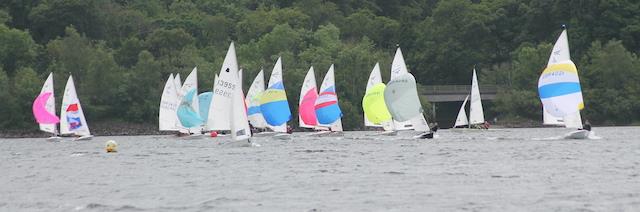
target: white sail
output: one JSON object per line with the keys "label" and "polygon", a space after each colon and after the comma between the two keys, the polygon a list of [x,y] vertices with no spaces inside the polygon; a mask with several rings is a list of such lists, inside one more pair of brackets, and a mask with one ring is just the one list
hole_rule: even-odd
{"label": "white sail", "polygon": [[232,110],[231,110],[234,91],[236,85],[235,82],[238,75],[237,71],[238,67],[235,50],[233,41],[230,45],[226,55],[218,77],[214,84],[213,89],[212,103],[209,109],[209,117],[207,117],[207,124],[206,128],[209,130],[231,130],[231,118]]}
{"label": "white sail", "polygon": [[[273,86],[275,84],[281,82],[283,82],[283,74],[282,61],[281,57],[279,57],[276,62],[271,73],[268,83],[267,87],[269,88]],[[287,132],[287,123],[285,123],[278,126],[274,126],[267,124],[267,126],[271,129],[276,132]]]}
{"label": "white sail", "polygon": [[469,97],[467,95],[460,109],[455,122],[454,127],[469,125],[469,122],[467,118],[465,107]]}
{"label": "white sail", "polygon": [[415,79],[410,73],[406,73],[397,77],[389,82],[384,92],[384,96],[385,102],[393,119],[403,122],[410,122],[412,125],[414,130],[419,131],[428,131],[427,123],[423,116],[423,111],[417,90]]}
{"label": "white sail", "polygon": [[[182,84],[181,91],[180,102],[182,99],[184,94],[186,94],[189,90],[194,89],[196,89],[196,94],[198,90],[198,87],[197,66],[196,68],[195,66],[194,68],[190,74],[185,79],[184,83]],[[191,104],[195,112],[199,113],[199,102],[198,98],[193,98],[193,100]]]}
{"label": "white sail", "polygon": [[73,134],[82,136],[86,136],[90,135],[90,131],[83,112],[82,107],[78,98],[74,84],[73,77],[70,75],[66,84],[62,102],[60,128],[61,134]]}
{"label": "white sail", "polygon": [[179,129],[176,124],[177,116],[177,90],[175,86],[175,77],[171,73],[165,84],[161,98],[159,109],[159,131],[173,131]]}
{"label": "white sail", "polygon": [[248,108],[248,117],[249,121],[254,127],[261,128],[266,128],[267,124],[265,120],[260,111],[260,103],[259,101],[261,96],[265,89],[264,74],[262,69],[255,78],[252,83],[247,94],[245,101]]}
{"label": "white sail", "polygon": [[235,63],[235,65],[230,65],[230,73],[236,72],[235,78],[231,76],[232,91],[233,91],[231,103],[230,124],[232,139],[235,141],[247,140],[251,137],[251,133],[245,108],[244,97],[241,84],[241,72],[237,72],[237,63],[235,53],[232,57],[232,63]]}
{"label": "white sail", "polygon": [[[409,73],[408,69],[405,62],[401,49],[398,47],[394,56],[394,58],[392,62],[391,71],[391,75],[390,80],[392,80],[404,74]],[[398,130],[408,130],[413,129],[412,123],[411,120],[406,121],[402,122],[395,120],[394,119],[393,124],[395,129]],[[421,118],[424,119],[424,116],[420,115]],[[426,122],[426,119],[423,121]]]}
{"label": "white sail", "polygon": [[179,73],[176,73],[175,77],[174,78],[175,81],[173,82],[175,83],[174,86],[176,88],[177,92],[177,104],[180,104],[179,100],[180,101],[183,95],[181,92],[182,84],[181,78]]}
{"label": "white sail", "polygon": [[472,83],[471,92],[470,105],[470,109],[469,124],[481,124],[485,122],[482,105],[478,82],[475,67],[473,71]]}
{"label": "white sail", "polygon": [[[381,73],[379,65],[379,63],[376,63],[373,69],[370,74],[365,92],[366,93],[368,92],[370,88],[379,83],[382,83]],[[382,127],[382,125],[380,124],[375,124],[369,121],[365,114],[364,116],[364,122],[365,126],[378,127]]]}
{"label": "white sail", "polygon": [[584,104],[579,80],[578,71],[575,65],[570,58],[567,33],[564,29],[555,44],[549,59],[547,66],[541,75],[538,82],[538,90],[543,106],[543,123],[546,125],[563,125],[568,128],[579,128],[582,126],[580,114],[580,110],[584,108]]}
{"label": "white sail", "polygon": [[[49,97],[46,101],[45,108],[48,113],[54,115],[56,114],[55,101],[54,89],[53,82],[53,77],[52,73],[50,73],[47,78],[41,90],[40,94],[46,93],[48,92],[52,94]],[[57,124],[44,124],[40,123],[39,126],[40,130],[46,132],[57,134]]]}
{"label": "white sail", "polygon": [[[303,105],[303,101],[306,94],[314,96],[317,100],[317,92],[318,94],[317,88],[314,70],[312,65],[306,75],[304,79],[303,84],[301,88],[299,102],[299,111],[298,116],[299,122],[299,126],[305,128],[315,128],[317,124],[317,120],[313,117],[312,119],[316,121],[315,125],[309,125],[305,123],[302,116],[304,112],[308,112],[307,115],[315,116],[315,111],[312,107],[314,103],[308,102],[312,105]],[[304,111],[303,107],[308,107],[304,109],[313,110],[313,111]]]}

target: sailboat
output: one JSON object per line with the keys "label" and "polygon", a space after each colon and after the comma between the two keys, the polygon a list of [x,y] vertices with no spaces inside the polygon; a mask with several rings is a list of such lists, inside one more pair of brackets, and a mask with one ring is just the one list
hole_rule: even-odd
{"label": "sailboat", "polygon": [[[484,124],[485,120],[484,117],[482,104],[481,99],[475,67],[473,70],[471,91],[470,96],[468,95],[465,99],[456,119],[456,123],[454,124],[454,128],[456,127],[467,126],[471,129],[473,125]],[[467,118],[465,108],[468,99],[470,102],[470,112],[468,120]]]}
{"label": "sailboat", "polygon": [[221,68],[220,74],[213,87],[213,96],[212,101],[216,104],[212,104],[209,111],[209,116],[207,126],[208,130],[230,130],[233,143],[243,146],[250,145],[249,139],[251,136],[243,95],[240,84],[237,62],[234,43],[231,43]]}
{"label": "sailboat", "polygon": [[453,128],[460,127],[468,126],[469,124],[469,120],[467,117],[465,108],[468,100],[469,99],[469,95],[467,95],[464,100],[462,105],[459,111],[455,122]]}
{"label": "sailboat", "polygon": [[[247,111],[248,119],[251,125],[252,126],[258,129],[263,130],[267,128],[267,124],[261,112],[260,107],[260,98],[263,93],[265,89],[264,76],[264,72],[265,71],[261,70],[254,79],[249,89],[245,98],[245,103],[247,106]],[[256,137],[258,134],[262,134],[257,132]]]}
{"label": "sailboat", "polygon": [[74,135],[78,137],[73,140],[90,140],[93,136],[90,132],[83,110],[77,95],[75,86],[72,75],[70,75],[66,84],[63,97],[60,116],[61,116],[60,125],[60,131],[62,135]]}
{"label": "sailboat", "polygon": [[384,90],[386,89],[386,85],[382,82],[379,65],[377,62],[369,77],[364,98],[363,96],[362,105],[364,113],[364,120],[365,126],[376,127],[381,127],[386,131],[383,133],[377,133],[373,135],[394,135],[398,133],[394,130],[392,117],[387,108],[384,98]]}
{"label": "sailboat", "polygon": [[[406,65],[401,49],[398,47],[395,53],[391,68],[391,74],[390,81],[395,79],[400,76],[409,72],[406,66]],[[394,118],[394,123],[393,125],[395,130],[409,130],[413,129],[412,122],[408,120],[406,121],[399,121]],[[423,117],[424,122],[426,122]]]}
{"label": "sailboat", "polygon": [[304,79],[302,87],[300,92],[299,107],[299,126],[303,128],[315,129],[318,125],[318,121],[316,116],[315,107],[315,103],[318,97],[318,93],[316,85],[316,81],[313,66],[311,66],[306,75]]}
{"label": "sailboat", "polygon": [[282,77],[282,65],[281,58],[279,58],[275,64],[268,83],[268,88],[264,92],[260,98],[260,110],[269,128],[276,132],[285,133],[287,132],[287,122],[291,119],[291,115]]}
{"label": "sailboat", "polygon": [[[409,123],[414,130],[422,133],[413,138],[434,138],[434,132],[431,133],[423,113],[422,105],[421,105],[417,90],[417,85],[414,77],[406,68],[400,49],[398,47],[396,54],[393,67],[399,67],[399,69],[392,69],[392,78],[384,91],[384,97],[386,105],[393,119],[397,123]],[[400,54],[400,59],[396,60]]]}
{"label": "sailboat", "polygon": [[[341,135],[343,130],[341,121],[342,113],[338,103],[338,98],[336,92],[335,80],[334,71],[334,65],[332,64],[326,74],[324,78],[320,88],[320,92],[315,102],[315,114],[318,122],[318,126],[324,127],[328,127],[329,131],[324,132],[341,132],[339,133],[333,133],[333,135]],[[318,135],[322,133],[317,133]]]}
{"label": "sailboat", "polygon": [[[178,96],[179,104],[181,105],[185,104],[183,102],[187,93],[194,91],[194,96],[196,96],[198,91],[198,84],[197,67],[194,67],[190,74],[186,77],[180,89]],[[197,134],[201,134],[203,127],[204,121],[199,125],[185,126],[183,120],[180,120],[180,122],[185,129],[191,134],[192,133]],[[189,105],[192,108],[194,113],[198,115],[201,120],[202,118],[199,113],[199,98],[195,97],[193,97],[188,99],[190,100]],[[178,114],[179,119],[181,114]]]}
{"label": "sailboat", "polygon": [[[177,110],[177,114],[180,121],[181,125],[190,130],[191,129],[198,128],[204,124],[204,120],[200,117],[199,112],[195,108],[193,104],[193,99],[199,97],[196,97],[196,90],[197,89],[193,88],[186,92],[186,93],[183,97],[179,106]],[[203,137],[201,133],[196,133],[192,135],[190,135],[187,138],[191,139]]]}
{"label": "sailboat", "polygon": [[177,109],[179,104],[178,99],[178,95],[174,75],[171,73],[165,84],[161,98],[159,109],[159,131],[178,131],[180,126],[178,122]]}
{"label": "sailboat", "polygon": [[56,116],[54,91],[53,86],[53,77],[52,73],[50,73],[44,83],[41,91],[34,101],[32,107],[33,114],[36,121],[39,125],[40,130],[46,132],[53,134],[51,137],[47,138],[47,141],[59,141],[62,139],[58,136],[57,125],[60,121],[60,117]]}
{"label": "sailboat", "polygon": [[579,129],[569,133],[564,138],[579,139],[585,139],[589,137],[590,131],[582,129],[582,122],[580,112],[584,107],[583,97],[579,80],[577,68],[570,58],[568,41],[566,28],[563,30],[558,39],[554,45],[552,52],[549,58],[547,66],[542,73],[538,82],[538,90],[541,101],[543,105],[543,124],[563,126],[567,128]]}

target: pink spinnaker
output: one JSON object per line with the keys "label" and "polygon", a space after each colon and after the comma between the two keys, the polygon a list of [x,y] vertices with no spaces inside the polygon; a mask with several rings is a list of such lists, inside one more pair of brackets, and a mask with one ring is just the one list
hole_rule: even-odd
{"label": "pink spinnaker", "polygon": [[305,124],[313,126],[319,125],[318,124],[315,112],[315,103],[318,96],[316,88],[315,87],[313,88],[308,90],[304,96],[299,108],[299,113],[301,118]]}
{"label": "pink spinnaker", "polygon": [[46,105],[47,101],[52,94],[52,92],[44,92],[39,95],[34,101],[32,106],[32,110],[37,123],[42,124],[52,124],[59,123],[60,121],[59,117],[58,117],[54,114],[53,114],[46,110]]}

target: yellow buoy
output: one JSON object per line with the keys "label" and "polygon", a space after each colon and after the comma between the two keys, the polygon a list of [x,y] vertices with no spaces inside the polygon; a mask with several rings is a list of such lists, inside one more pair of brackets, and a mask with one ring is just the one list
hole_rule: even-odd
{"label": "yellow buoy", "polygon": [[111,140],[110,140],[106,142],[106,146],[105,149],[107,153],[113,153],[117,152],[117,145],[118,145],[115,141]]}

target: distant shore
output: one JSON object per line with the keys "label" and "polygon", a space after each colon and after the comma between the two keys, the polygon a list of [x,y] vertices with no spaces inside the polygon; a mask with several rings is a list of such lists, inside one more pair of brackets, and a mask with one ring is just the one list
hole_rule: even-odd
{"label": "distant shore", "polygon": [[[167,132],[161,132],[157,129],[157,125],[141,123],[132,123],[110,122],[105,122],[103,123],[99,123],[91,124],[90,127],[91,133],[96,136],[110,136],[145,135],[172,134]],[[52,135],[38,130],[37,125],[32,128],[28,129],[12,130],[0,130],[0,138],[29,138],[48,137]]]}

